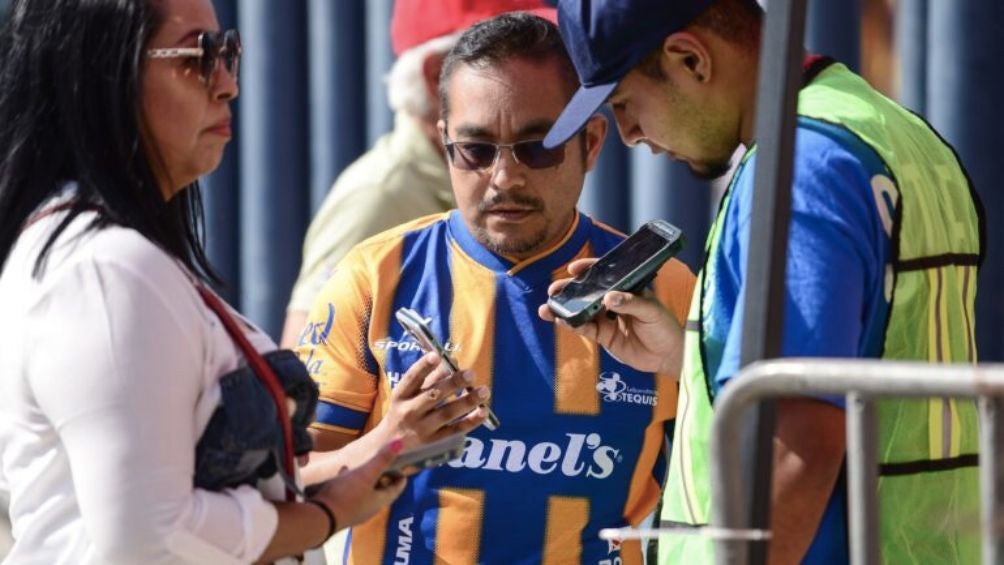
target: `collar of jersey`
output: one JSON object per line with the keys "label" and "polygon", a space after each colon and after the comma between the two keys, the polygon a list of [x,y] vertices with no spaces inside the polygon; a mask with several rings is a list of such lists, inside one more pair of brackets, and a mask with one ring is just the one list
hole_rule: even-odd
{"label": "collar of jersey", "polygon": [[534,287],[542,283],[549,283],[552,279],[552,273],[574,258],[586,243],[592,223],[588,216],[578,212],[574,225],[566,236],[554,245],[538,254],[516,263],[487,249],[470,232],[459,211],[455,210],[450,212],[448,223],[450,235],[462,251],[473,260],[488,269],[522,281],[525,286]]}

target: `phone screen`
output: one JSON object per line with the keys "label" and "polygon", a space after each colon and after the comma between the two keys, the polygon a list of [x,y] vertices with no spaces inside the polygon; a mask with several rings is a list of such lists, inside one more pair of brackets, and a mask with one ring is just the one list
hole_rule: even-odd
{"label": "phone screen", "polygon": [[549,300],[552,310],[575,326],[590,318],[599,310],[601,301],[605,293],[613,289],[622,290],[632,290],[634,286],[646,282],[668,258],[682,247],[682,234],[679,229],[665,222],[656,220],[645,225],[602,257],[580,279],[571,282]]}
{"label": "phone screen", "polygon": [[647,259],[657,254],[670,243],[667,239],[646,226],[619,245],[614,253],[607,254],[592,267],[584,280],[571,282],[561,293],[567,296],[563,301],[570,310],[579,310],[582,306],[598,299],[614,285],[629,275]]}
{"label": "phone screen", "polygon": [[636,235],[624,241],[621,250],[615,255],[609,255],[597,263],[596,269],[599,274],[598,284],[605,287],[611,286],[627,276],[645,260],[654,255],[668,245],[667,240],[647,227]]}

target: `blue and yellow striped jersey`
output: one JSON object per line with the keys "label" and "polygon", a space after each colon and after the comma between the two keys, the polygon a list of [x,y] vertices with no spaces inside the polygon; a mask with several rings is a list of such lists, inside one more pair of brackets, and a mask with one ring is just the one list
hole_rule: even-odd
{"label": "blue and yellow striped jersey", "polygon": [[[478,383],[492,388],[491,404],[502,424],[494,433],[482,426],[469,434],[462,458],[412,477],[405,492],[391,507],[351,532],[350,563],[385,563],[641,563],[641,547],[636,543],[612,544],[597,537],[598,529],[639,523],[656,505],[666,470],[665,434],[675,414],[676,376],[642,373],[622,364],[592,342],[538,318],[536,309],[547,300],[546,290],[552,280],[567,276],[566,266],[572,259],[602,255],[625,237],[581,214],[562,241],[538,255],[515,264],[481,246],[456,211],[416,220],[363,242],[345,257],[315,303],[298,351],[322,389],[316,428],[358,436],[376,425],[388,408],[390,389],[423,353],[393,318],[397,308],[408,307],[431,319],[431,327],[452,352],[461,367],[474,369]],[[682,324],[695,280],[684,264],[671,260],[652,284],[656,293]]]}

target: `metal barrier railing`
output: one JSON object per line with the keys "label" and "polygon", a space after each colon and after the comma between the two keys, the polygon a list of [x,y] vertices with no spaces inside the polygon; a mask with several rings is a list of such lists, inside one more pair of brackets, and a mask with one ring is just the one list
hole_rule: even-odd
{"label": "metal barrier railing", "polygon": [[[748,513],[744,506],[748,498],[743,490],[743,470],[738,442],[748,409],[764,400],[795,396],[846,395],[848,511],[851,562],[855,565],[879,563],[878,514],[881,510],[877,503],[878,467],[875,401],[880,398],[926,398],[937,397],[970,398],[979,400],[979,470],[981,501],[982,562],[986,565],[1000,563],[1004,558],[1000,522],[1004,505],[1004,474],[997,449],[1004,441],[1004,364],[966,365],[937,365],[925,363],[835,359],[787,359],[752,364],[733,378],[716,399],[710,449],[712,506],[711,527],[725,531],[748,531]],[[724,536],[716,540],[716,562],[720,565],[746,565],[749,557],[745,540]]]}

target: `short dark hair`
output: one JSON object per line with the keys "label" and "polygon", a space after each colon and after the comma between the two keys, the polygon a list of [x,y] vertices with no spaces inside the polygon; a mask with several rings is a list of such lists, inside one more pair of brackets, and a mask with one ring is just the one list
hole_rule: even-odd
{"label": "short dark hair", "polygon": [[84,210],[97,208],[97,218],[89,229],[118,225],[136,230],[203,278],[217,280],[201,245],[202,207],[197,184],[191,185],[166,202],[157,179],[157,147],[147,147],[141,101],[146,43],[163,22],[158,0],[14,0],[0,32],[0,269],[4,265],[28,217],[44,202],[58,194],[69,180],[78,186],[68,214],[51,235],[37,256],[34,272],[37,277],[49,250],[60,234]]}
{"label": "short dark hair", "polygon": [[[697,17],[691,25],[703,28],[734,44],[756,50],[760,42],[764,11],[755,0],[717,0]],[[636,66],[640,73],[650,78],[662,80],[666,78],[661,66],[662,45],[661,44],[646,55]]]}
{"label": "short dark hair", "polygon": [[704,28],[728,41],[738,45],[750,47],[755,49],[759,46],[764,12],[756,0],[717,0],[695,19],[692,25]]}
{"label": "short dark hair", "polygon": [[558,62],[561,76],[555,77],[567,84],[569,99],[579,85],[578,77],[556,26],[546,19],[524,12],[509,12],[484,21],[473,26],[463,33],[444,60],[439,83],[441,118],[447,120],[449,113],[448,93],[449,81],[459,63],[481,68],[497,65],[514,58],[520,58],[537,61],[544,61],[550,58]]}

